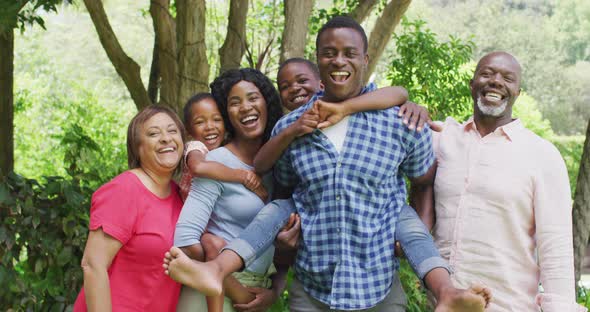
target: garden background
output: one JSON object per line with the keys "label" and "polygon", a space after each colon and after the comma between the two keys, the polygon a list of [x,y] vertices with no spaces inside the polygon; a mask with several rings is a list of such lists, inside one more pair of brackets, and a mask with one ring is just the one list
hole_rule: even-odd
{"label": "garden background", "polygon": [[[514,54],[523,66],[523,92],[515,105],[515,113],[531,129],[557,146],[566,161],[574,200],[574,238],[578,279],[590,231],[590,145],[584,143],[590,135],[590,2],[585,0],[413,0],[232,0],[131,1],[127,0],[0,0],[0,285],[0,310],[68,311],[83,282],[80,261],[87,234],[89,199],[96,188],[126,169],[125,135],[128,122],[138,109],[154,102],[177,109],[193,93],[206,90],[208,84],[220,71],[241,66],[258,68],[274,80],[280,61],[296,55],[314,59],[315,35],[322,24],[334,14],[349,14],[362,23],[370,37],[371,79],[379,86],[401,85],[407,88],[413,101],[428,106],[434,119],[443,120],[447,115],[464,120],[472,109],[468,85],[477,60],[486,53],[502,49]],[[409,298],[408,311],[428,311],[423,291],[405,264],[401,275]],[[579,301],[589,306],[590,299],[583,287],[579,290]],[[286,292],[273,310],[283,311],[289,296]]]}

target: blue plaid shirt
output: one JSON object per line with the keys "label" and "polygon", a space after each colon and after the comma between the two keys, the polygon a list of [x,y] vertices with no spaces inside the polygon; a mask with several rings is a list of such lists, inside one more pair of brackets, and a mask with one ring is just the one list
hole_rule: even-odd
{"label": "blue plaid shirt", "polygon": [[[395,107],[386,110],[362,112],[350,116],[347,133],[341,153],[337,152],[330,140],[319,130],[299,138],[290,145],[275,165],[274,173],[278,182],[285,186],[294,187],[293,199],[302,222],[302,236],[295,264],[295,275],[310,295],[334,309],[353,310],[370,308],[383,300],[390,290],[393,276],[399,265],[393,254],[395,225],[400,211],[407,198],[404,176],[417,177],[425,174],[434,161],[430,130],[426,129],[419,133],[407,129],[398,115],[399,108]],[[273,136],[285,129],[299,118],[317,100],[317,95],[305,105],[283,117],[273,129]],[[375,86],[371,84],[363,89],[363,93],[375,90]]]}

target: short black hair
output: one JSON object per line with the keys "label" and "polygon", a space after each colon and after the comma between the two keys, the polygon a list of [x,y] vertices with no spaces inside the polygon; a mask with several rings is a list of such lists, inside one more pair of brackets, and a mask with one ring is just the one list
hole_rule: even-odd
{"label": "short black hair", "polygon": [[280,64],[279,68],[277,72],[277,84],[279,79],[278,78],[279,74],[284,67],[289,64],[293,63],[306,65],[312,72],[317,79],[320,80],[320,75],[319,70],[317,64],[314,63],[307,59],[296,57],[288,59],[281,64]]}
{"label": "short black hair", "polygon": [[210,84],[211,92],[224,120],[225,126],[228,134],[232,137],[235,135],[235,130],[229,119],[227,109],[228,101],[227,103],[228,96],[232,87],[241,81],[247,81],[253,83],[259,90],[265,100],[268,114],[266,127],[264,133],[263,144],[270,138],[271,132],[277,122],[282,116],[282,109],[279,95],[270,79],[258,70],[250,68],[244,68],[242,69],[234,69],[226,71],[219,76]]}
{"label": "short black hair", "polygon": [[362,26],[352,18],[348,16],[335,16],[323,25],[318,32],[316,39],[316,52],[319,46],[319,41],[321,34],[325,31],[329,29],[344,28],[349,28],[357,31],[362,37],[363,43],[364,52],[367,53],[368,47],[368,40],[365,32]]}
{"label": "short black hair", "polygon": [[209,98],[215,101],[215,100],[211,94],[207,92],[201,92],[203,93],[198,93],[190,97],[187,101],[183,109],[183,119],[184,125],[188,133],[192,136],[193,134],[191,128],[192,130],[191,123],[192,123],[191,118],[191,114],[192,106],[197,103],[205,99]]}

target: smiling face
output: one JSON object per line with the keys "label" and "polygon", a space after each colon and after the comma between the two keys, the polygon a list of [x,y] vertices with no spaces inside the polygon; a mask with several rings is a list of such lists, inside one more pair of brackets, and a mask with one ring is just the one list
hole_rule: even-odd
{"label": "smiling face", "polygon": [[359,95],[362,89],[364,76],[368,62],[368,56],[365,51],[362,36],[357,30],[350,28],[328,28],[318,37],[317,57],[321,80],[325,88],[325,93],[324,98],[326,101],[339,102]]}
{"label": "smiling face", "polygon": [[205,98],[192,104],[191,109],[191,114],[189,131],[192,137],[196,140],[203,142],[210,151],[220,146],[225,136],[225,129],[222,116],[214,100],[210,97]]}
{"label": "smiling face", "polygon": [[169,172],[174,171],[180,161],[183,150],[183,143],[181,134],[181,130],[172,118],[165,113],[157,113],[145,121],[141,127],[139,135],[139,145],[138,152],[140,164],[142,168],[148,169],[154,172]]}
{"label": "smiling face", "polygon": [[521,67],[511,54],[500,52],[495,52],[485,56],[480,60],[473,78],[470,82],[470,87],[475,106],[474,110],[475,114],[481,116],[494,117],[511,116],[512,107],[520,92]]}
{"label": "smiling face", "polygon": [[277,81],[282,104],[286,108],[291,111],[307,103],[315,93],[317,93],[321,88],[319,79],[314,72],[307,64],[299,62],[291,62],[282,67],[277,76]]}
{"label": "smiling face", "polygon": [[237,139],[262,139],[267,122],[267,107],[265,99],[256,85],[248,81],[242,80],[233,86],[228,94],[227,103],[227,109],[228,117],[234,129],[234,137]]}

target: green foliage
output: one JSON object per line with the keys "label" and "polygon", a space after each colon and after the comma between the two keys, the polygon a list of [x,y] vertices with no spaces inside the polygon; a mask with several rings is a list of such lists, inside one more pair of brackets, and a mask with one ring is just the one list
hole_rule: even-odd
{"label": "green foliage", "polygon": [[550,122],[548,120],[544,119],[540,111],[537,103],[535,99],[522,91],[520,95],[517,99],[513,107],[513,116],[521,119],[525,127],[542,137],[547,139],[554,135]]}
{"label": "green foliage", "polygon": [[80,289],[82,281],[82,270],[79,266],[86,237],[88,218],[87,209],[81,207],[88,207],[91,189],[83,186],[75,179],[70,180],[59,177],[45,177],[43,183],[11,173],[0,185],[0,255],[1,259],[0,274],[0,284],[7,286],[0,289],[0,309],[62,311],[69,304],[73,302]]}
{"label": "green foliage", "polygon": [[405,293],[407,298],[407,305],[406,312],[419,312],[432,311],[432,308],[429,303],[426,296],[425,289],[411,268],[407,260],[403,259],[400,261],[400,265],[399,276]]}
{"label": "green foliage", "polygon": [[435,34],[425,26],[426,22],[418,20],[410,22],[405,18],[402,22],[404,29],[402,33],[394,35],[397,45],[397,57],[392,60],[387,76],[392,85],[402,85],[408,90],[411,100],[427,106],[433,119],[443,120],[447,116],[453,116],[461,120],[471,114],[472,103],[468,83],[472,73],[462,65],[469,62],[474,46],[473,42],[467,41],[451,36],[448,42],[439,42]]}
{"label": "green foliage", "polygon": [[578,289],[577,302],[585,307],[590,309],[590,289],[588,289],[584,287],[581,287]]}
{"label": "green foliage", "polygon": [[579,172],[579,168],[583,151],[585,137],[583,135],[569,136],[559,136],[555,135],[548,138],[557,148],[564,159],[568,172],[572,195],[575,195],[578,174]]}

